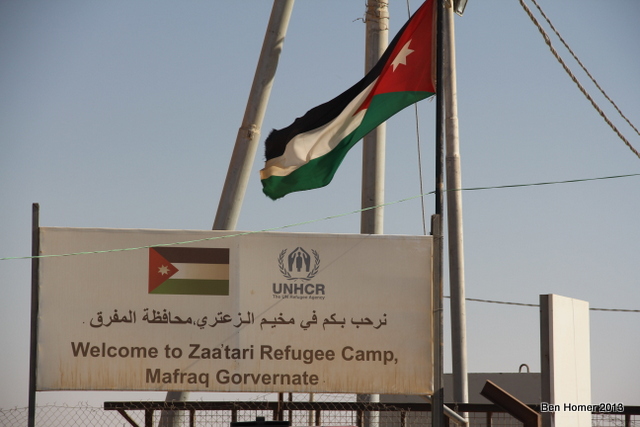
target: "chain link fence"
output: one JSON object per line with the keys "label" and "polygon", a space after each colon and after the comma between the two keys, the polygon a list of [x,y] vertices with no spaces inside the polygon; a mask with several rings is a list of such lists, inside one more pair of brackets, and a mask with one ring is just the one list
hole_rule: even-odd
{"label": "chain link fence", "polygon": [[[117,427],[144,426],[163,427],[168,425],[168,420],[173,419],[175,427],[228,427],[232,421],[253,421],[258,417],[264,417],[267,421],[276,419],[290,421],[292,426],[361,426],[367,424],[388,427],[431,426],[429,404],[393,404],[357,402],[356,395],[315,394],[284,394],[277,400],[273,400],[273,395],[261,397],[254,401],[209,402],[205,401],[167,403],[163,402],[106,402],[104,408],[82,404],[71,406],[53,404],[36,407],[35,427],[55,427],[82,426]],[[467,413],[470,427],[508,427],[523,426],[520,422],[494,405],[469,405]],[[640,427],[640,407],[627,407],[622,414],[592,414],[592,427]],[[26,427],[28,423],[28,408],[0,409],[0,427]],[[161,410],[170,405],[181,410]]]}

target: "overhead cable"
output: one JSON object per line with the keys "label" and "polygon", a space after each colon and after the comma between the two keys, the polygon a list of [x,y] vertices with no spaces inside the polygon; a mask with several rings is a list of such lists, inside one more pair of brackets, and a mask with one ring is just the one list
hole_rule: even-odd
{"label": "overhead cable", "polygon": [[[534,304],[513,302],[492,300],[472,298],[464,298],[468,301],[486,303],[508,305],[520,306],[535,307],[539,307],[539,304]],[[590,307],[589,310],[592,311],[618,312],[640,313],[640,310],[636,309],[622,309],[600,308]],[[450,298],[449,296],[445,296],[445,298]]]}
{"label": "overhead cable", "polygon": [[556,36],[589,78],[596,87],[601,93],[611,104],[619,114],[640,137],[640,131],[633,124],[623,113],[617,105],[608,95],[584,65],[557,30],[550,20],[536,1],[537,0],[531,0]]}
{"label": "overhead cable", "polygon": [[531,11],[524,2],[524,0],[519,0],[521,5],[534,24],[538,29],[545,41],[551,52],[572,80],[578,87],[580,91],[589,101],[593,107],[614,132],[633,153],[640,159],[640,153],[632,145],[615,125],[611,121],[608,117],[578,80],[566,63],[560,56],[552,44],[550,38]]}
{"label": "overhead cable", "polygon": [[[147,249],[151,247],[175,245],[180,245],[192,243],[233,237],[264,232],[276,231],[344,217],[355,214],[358,214],[364,211],[398,204],[402,203],[434,194],[435,190],[430,192],[416,195],[390,202],[342,213],[305,221],[255,231],[239,232],[233,234],[192,240],[186,241],[127,248],[123,248],[95,251],[78,252],[62,254],[55,254],[32,256],[24,256],[4,257],[0,258],[0,261],[40,258],[61,257],[116,252],[129,251]],[[456,189],[450,189],[444,191],[471,191],[539,186],[585,182],[599,180],[614,179],[640,176],[640,173],[628,174],[602,177],[543,182],[524,184],[513,184],[496,186],[476,187]]]}

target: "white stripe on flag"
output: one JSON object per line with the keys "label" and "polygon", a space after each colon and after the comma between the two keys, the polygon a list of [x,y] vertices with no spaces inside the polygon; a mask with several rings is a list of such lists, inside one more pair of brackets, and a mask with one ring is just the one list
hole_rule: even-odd
{"label": "white stripe on flag", "polygon": [[184,263],[172,263],[178,270],[178,272],[170,278],[175,279],[190,279],[213,280],[229,280],[229,264],[206,264]]}
{"label": "white stripe on flag", "polygon": [[335,119],[323,126],[298,135],[290,140],[281,156],[269,160],[265,163],[265,167],[261,172],[261,178],[265,179],[271,176],[284,176],[288,175],[311,160],[322,156],[328,153],[336,147],[338,143],[355,130],[361,123],[367,109],[356,112],[376,84],[377,78],[362,92],[351,101],[347,106]]}

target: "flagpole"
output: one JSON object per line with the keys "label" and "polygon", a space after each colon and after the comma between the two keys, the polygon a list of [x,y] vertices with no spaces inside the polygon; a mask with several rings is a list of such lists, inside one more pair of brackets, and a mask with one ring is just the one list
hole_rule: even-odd
{"label": "flagpole", "polygon": [[452,348],[453,398],[456,403],[468,403],[468,382],[466,332],[466,317],[464,271],[463,229],[462,214],[462,192],[457,190],[462,189],[461,176],[457,106],[457,93],[455,47],[454,14],[453,6],[449,6],[444,9],[445,18],[443,19],[445,52],[444,63],[445,70],[444,74],[446,114],[445,122],[446,134],[446,166],[447,200],[447,215],[449,266],[449,274]]}
{"label": "flagpole", "polygon": [[[363,138],[363,161],[361,206],[363,210],[361,214],[361,234],[383,234],[383,227],[384,211],[382,207],[366,209],[384,204],[385,157],[386,135],[386,122],[381,124]],[[388,43],[389,16],[387,0],[368,0],[366,16],[366,36],[365,75],[369,72],[377,63],[387,47]]]}
{"label": "flagpole", "polygon": [[[217,230],[232,230],[236,228],[239,216],[259,141],[260,131],[266,110],[278,63],[279,56],[282,51],[288,25],[295,0],[274,0],[270,17],[244,115],[236,140],[212,229]],[[168,391],[164,401],[186,401],[188,397],[188,392]],[[167,412],[163,412],[160,422],[161,427],[173,427],[178,421]]]}
{"label": "flagpole", "polygon": [[434,392],[432,398],[432,427],[444,427],[444,413],[443,364],[444,359],[443,344],[443,240],[442,236],[444,189],[444,132],[443,128],[444,110],[444,84],[443,80],[444,70],[444,38],[443,33],[444,9],[446,0],[435,0],[437,12],[436,57],[436,139],[435,144],[436,148],[435,181],[435,213],[432,217],[432,232],[434,243],[434,256],[433,261],[434,265],[433,296],[433,328],[434,356],[433,364],[434,376]]}
{"label": "flagpole", "polygon": [[[376,206],[381,206],[384,202],[386,123],[382,123],[363,138],[363,157],[361,207],[361,234],[383,234],[383,227],[384,211],[382,207],[367,209]],[[369,72],[377,63],[387,47],[389,23],[388,0],[368,0],[366,13],[365,60],[365,75]],[[377,427],[379,423],[379,412],[366,411],[364,419],[364,427]],[[380,398],[379,394],[371,394],[369,395],[358,395],[357,400],[361,402],[379,402]]]}

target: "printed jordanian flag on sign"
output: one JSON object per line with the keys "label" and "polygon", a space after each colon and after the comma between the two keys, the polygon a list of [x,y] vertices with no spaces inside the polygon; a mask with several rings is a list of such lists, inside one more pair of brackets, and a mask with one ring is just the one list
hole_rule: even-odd
{"label": "printed jordanian flag on sign", "polygon": [[264,194],[275,200],[292,192],[312,189],[326,186],[331,180],[348,151],[365,135],[405,107],[435,94],[435,0],[427,0],[408,21],[392,41],[379,61],[365,77],[349,89],[334,99],[312,109],[285,128],[272,131],[265,142],[266,165],[260,172]]}
{"label": "printed jordanian flag on sign", "polygon": [[229,248],[196,248],[174,247],[156,247],[149,249],[149,293],[156,294],[201,295],[229,295]]}

